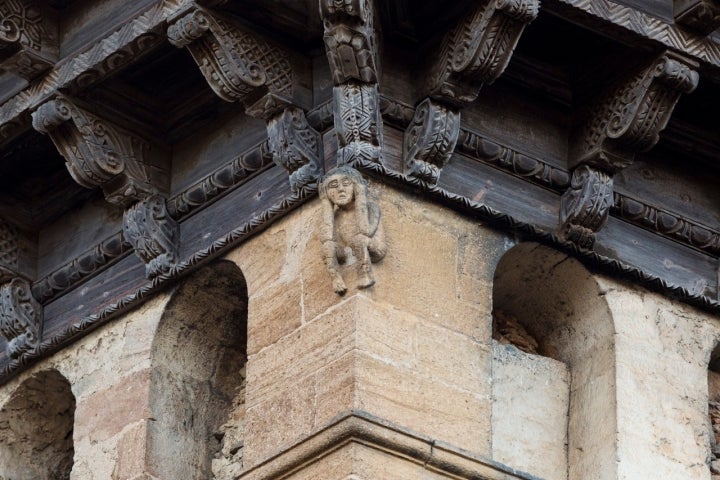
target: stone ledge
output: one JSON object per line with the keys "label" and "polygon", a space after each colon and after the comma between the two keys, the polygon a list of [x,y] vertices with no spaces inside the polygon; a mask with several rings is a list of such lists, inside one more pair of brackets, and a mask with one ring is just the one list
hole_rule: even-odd
{"label": "stone ledge", "polygon": [[447,477],[486,480],[543,480],[538,477],[516,470],[488,459],[473,455],[468,452],[400,427],[363,411],[353,410],[343,413],[296,445],[242,474],[237,480],[250,480],[290,478],[294,474],[321,460],[329,454],[343,447],[354,443],[375,449],[423,467],[427,470]]}

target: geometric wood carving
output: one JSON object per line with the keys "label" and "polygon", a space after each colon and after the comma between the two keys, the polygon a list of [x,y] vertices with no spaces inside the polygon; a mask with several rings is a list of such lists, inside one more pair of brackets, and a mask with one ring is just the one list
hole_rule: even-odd
{"label": "geometric wood carving", "polygon": [[0,3],[0,70],[11,72],[27,80],[31,80],[54,66],[58,56],[58,52],[55,20],[40,0],[5,0]]}
{"label": "geometric wood carving", "polygon": [[125,238],[134,248],[136,254],[146,265],[146,277],[152,278],[160,274],[168,272],[177,261],[180,230],[176,221],[170,217],[167,210],[165,198],[159,195],[152,195],[138,202],[125,211],[123,219],[123,233]]}
{"label": "geometric wood carving", "polygon": [[381,163],[382,127],[382,118],[378,103],[378,90],[376,84],[365,84],[352,81],[334,88],[334,114],[335,130],[339,145],[337,156],[337,165],[351,164],[358,160],[363,160],[376,163]]}
{"label": "geometric wood carving", "polygon": [[455,29],[445,36],[438,55],[427,76],[426,94],[436,99],[458,107],[469,104],[475,100],[483,84],[491,84],[503,73],[526,25],[536,18],[539,8],[539,0],[502,0],[495,2],[480,2],[473,12],[462,19]]}
{"label": "geometric wood carving", "polygon": [[293,104],[301,104],[299,83],[288,52],[242,27],[239,23],[228,16],[196,7],[193,11],[183,16],[169,27],[167,33],[170,43],[179,48],[186,47],[196,62],[209,85],[220,98],[230,102],[241,101],[244,105],[247,113],[256,118],[268,119]]}
{"label": "geometric wood carving", "polygon": [[27,351],[36,347],[41,340],[42,330],[42,306],[36,301],[31,292],[30,283],[24,278],[16,277],[0,286],[0,332],[7,340],[6,352],[10,358],[16,358]]}
{"label": "geometric wood carving", "polygon": [[65,159],[68,170],[75,181],[86,188],[102,188],[108,202],[124,207],[160,191],[153,183],[145,157],[149,146],[147,142],[104,119],[102,119],[79,107],[65,97],[57,97],[40,106],[33,114],[33,126],[38,131],[49,135],[59,152]]}
{"label": "geometric wood carving", "polygon": [[334,102],[333,107],[336,135],[338,140],[337,165],[352,165],[358,162],[382,163],[382,119],[379,106],[378,82],[380,77],[378,51],[377,51],[373,0],[320,0],[320,13],[324,28],[324,42],[334,84]]}
{"label": "geometric wood carving", "polygon": [[716,0],[673,0],[675,22],[694,32],[704,36],[708,35],[720,27],[720,2]]}
{"label": "geometric wood carving", "polygon": [[460,114],[452,108],[444,106],[428,97],[417,108],[412,122],[406,129],[404,139],[404,149],[405,167],[408,174],[412,176],[433,184],[437,183],[440,171],[450,158],[456,146],[460,130]]}
{"label": "geometric wood carving", "polygon": [[352,80],[356,80],[363,83],[376,84],[379,80],[378,57],[375,42],[373,0],[320,0],[321,17],[324,22],[324,41],[334,83],[338,85]]}
{"label": "geometric wood carving", "polygon": [[693,92],[698,82],[698,75],[687,60],[670,51],[661,54],[640,70],[610,90],[610,93],[600,97],[593,105],[590,111],[590,118],[574,136],[571,147],[570,162],[571,168],[582,163],[590,164],[609,172],[615,172],[628,166],[633,160],[636,153],[646,151],[653,147],[658,141],[660,132],[664,129],[681,94]]}
{"label": "geometric wood carving", "polygon": [[586,165],[582,165],[573,171],[570,187],[566,190],[561,198],[560,221],[562,225],[561,230],[561,236],[566,240],[572,241],[582,248],[591,249],[594,243],[595,235],[606,223],[610,209],[613,205],[613,179],[611,175]]}
{"label": "geometric wood carving", "polygon": [[309,125],[302,109],[295,107],[291,107],[268,121],[268,138],[269,148],[273,156],[274,162],[288,171],[292,191],[297,191],[302,187],[315,182],[322,173],[322,144],[321,135]]}
{"label": "geometric wood carving", "polygon": [[18,247],[18,233],[16,228],[12,225],[0,219],[0,283],[4,282],[2,270],[16,271],[18,267],[18,258],[19,254]]}

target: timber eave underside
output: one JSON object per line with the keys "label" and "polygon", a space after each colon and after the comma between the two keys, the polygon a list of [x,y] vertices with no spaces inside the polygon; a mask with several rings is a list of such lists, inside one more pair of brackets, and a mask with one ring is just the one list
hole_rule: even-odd
{"label": "timber eave underside", "polygon": [[[418,100],[402,88],[408,72],[390,65],[381,80],[378,104],[383,127],[382,162],[358,158],[351,165],[371,177],[463,213],[490,227],[509,232],[519,241],[533,241],[552,246],[580,260],[593,271],[613,275],[719,315],[718,262],[720,255],[720,205],[713,207],[714,197],[702,198],[696,187],[710,184],[720,173],[712,161],[719,157],[717,132],[694,123],[690,113],[699,101],[683,106],[676,121],[671,120],[656,147],[638,155],[633,165],[617,176],[606,221],[595,233],[593,246],[577,244],[562,233],[561,204],[572,183],[574,167],[566,161],[567,139],[539,146],[495,121],[501,102],[518,98],[530,99],[507,107],[510,112],[548,108],[558,130],[575,118],[572,110],[585,90],[574,88],[562,56],[535,57],[537,50],[520,40],[516,60],[511,60],[505,75],[483,87],[478,102],[464,109],[456,143],[435,183],[409,174],[403,155],[403,140],[416,115]],[[136,306],[203,264],[222,255],[317,196],[317,181],[291,189],[287,171],[273,161],[272,147],[262,122],[247,118],[238,104],[223,102],[214,97],[198,72],[186,76],[185,83],[152,106],[157,109],[186,89],[190,100],[173,103],[166,122],[154,121],[152,109],[129,105],[114,119],[121,128],[152,134],[160,164],[185,137],[209,135],[204,128],[236,122],[226,131],[244,138],[224,149],[211,148],[226,133],[212,137],[198,155],[215,156],[210,169],[186,159],[186,174],[175,179],[165,198],[168,218],[180,229],[176,263],[148,279],[146,265],[133,253],[134,245],[118,220],[121,210],[109,206],[87,209],[109,217],[96,236],[62,261],[36,267],[36,275],[27,274],[34,297],[43,306],[42,340],[13,360],[5,354],[5,339],[0,338],[0,382]],[[166,32],[168,25],[194,9],[193,1],[154,2],[84,49],[59,59],[55,66],[6,99],[0,107],[0,148],[17,153],[34,141],[31,114],[55,98],[78,97],[80,105],[122,92],[121,104],[139,95],[151,102],[155,93],[150,87],[141,91],[145,78],[157,78],[164,65],[179,61],[191,63],[186,52],[168,47]],[[566,22],[568,31],[613,39],[599,40],[595,53],[618,44],[631,46],[630,58],[669,48],[672,56],[680,53],[699,71],[706,98],[720,91],[720,46],[717,33],[702,37],[652,15],[604,0],[548,0],[535,29],[527,33],[535,40],[558,22]],[[24,211],[11,212],[28,242],[36,240],[50,222],[36,216],[48,208],[62,220],[66,212],[99,200],[65,177],[60,184],[49,180],[44,189],[67,188],[67,208],[53,207],[55,196]],[[338,152],[329,80],[322,78],[305,113],[309,125],[322,136],[322,170],[334,167]],[[318,66],[325,58],[316,52],[322,40],[292,30],[311,25],[310,32],[321,32],[322,25],[316,12],[304,18],[281,18],[284,46],[298,39],[301,57]],[[386,35],[385,55],[393,56],[414,42],[426,48],[429,41],[417,39],[417,29]],[[675,156],[696,161],[675,184],[694,196],[665,199],[668,180],[678,169]],[[379,11],[399,16],[384,20],[384,25],[409,25],[408,11],[389,9],[384,0]],[[17,187],[16,200],[47,195],[41,188]],[[43,163],[47,171],[58,177],[58,154]],[[7,153],[12,169],[21,171],[21,154]],[[463,11],[459,7],[440,23],[452,23]],[[264,36],[279,26],[270,24],[257,26]],[[121,106],[105,105],[98,109],[101,115]],[[316,68],[318,77],[329,76],[326,66]],[[517,131],[521,131],[524,117],[518,113]]]}

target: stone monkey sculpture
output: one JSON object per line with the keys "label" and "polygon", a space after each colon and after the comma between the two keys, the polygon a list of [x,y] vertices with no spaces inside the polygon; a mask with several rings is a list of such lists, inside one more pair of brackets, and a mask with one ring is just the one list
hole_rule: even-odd
{"label": "stone monkey sculpture", "polygon": [[334,291],[342,296],[348,289],[340,272],[339,265],[347,261],[346,247],[350,248],[357,262],[357,288],[368,288],[375,283],[371,263],[377,262],[383,258],[387,251],[384,233],[381,222],[379,206],[368,199],[367,184],[358,171],[348,166],[340,166],[330,171],[320,183],[319,194],[322,202],[323,216],[320,235],[323,256],[327,269],[331,276]]}

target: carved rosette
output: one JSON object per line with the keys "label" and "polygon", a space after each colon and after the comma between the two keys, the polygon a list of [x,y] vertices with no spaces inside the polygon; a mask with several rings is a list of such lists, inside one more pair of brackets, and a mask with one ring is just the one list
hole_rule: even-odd
{"label": "carved rosette", "polygon": [[303,111],[298,108],[288,108],[281,114],[271,119],[268,123],[268,143],[275,163],[288,171],[292,190],[297,191],[302,187],[315,182],[321,174],[321,150],[322,142],[320,134],[309,125]]}
{"label": "carved rosette", "polygon": [[674,0],[674,12],[675,22],[701,35],[708,35],[720,27],[720,2],[717,0]]}
{"label": "carved rosette", "polygon": [[336,85],[354,80],[366,83],[377,83],[379,75],[377,52],[375,41],[375,33],[373,23],[373,5],[371,0],[321,0],[320,7],[325,29],[324,38],[328,60],[330,64],[332,77]]}
{"label": "carved rosette", "polygon": [[561,235],[567,240],[571,241],[583,248],[592,248],[595,239],[595,235],[606,223],[610,209],[613,205],[613,179],[611,175],[586,165],[582,165],[573,171],[570,187],[566,190],[561,199],[560,220],[562,227]]}
{"label": "carved rosette", "polygon": [[177,261],[180,231],[177,223],[168,213],[165,198],[159,195],[153,195],[135,204],[125,212],[123,220],[123,233],[125,238],[134,248],[136,254],[146,265],[146,275],[150,278],[168,272]]}
{"label": "carved rosette", "polygon": [[334,102],[335,110],[334,117],[336,134],[339,142],[339,148],[337,158],[338,165],[351,164],[357,160],[381,163],[382,127],[382,120],[380,111],[378,107],[378,86],[352,82],[334,88]]}
{"label": "carved rosette", "polygon": [[666,126],[677,102],[682,94],[692,92],[698,84],[698,73],[690,67],[687,62],[671,52],[666,52],[658,57],[646,68],[618,87],[594,109],[594,113],[576,141],[573,157],[573,164],[588,163],[613,172],[626,167],[632,162],[636,153],[649,150],[658,142],[660,133]]}
{"label": "carved rosette", "polygon": [[54,19],[48,17],[41,2],[33,0],[4,0],[0,5],[0,69],[9,71],[27,80],[31,80],[54,66],[58,55],[57,41],[55,31]]}
{"label": "carved rosette", "polygon": [[33,125],[36,130],[50,136],[57,149],[65,159],[68,170],[75,181],[86,188],[102,188],[109,202],[124,207],[156,191],[152,184],[146,165],[141,161],[149,145],[141,139],[98,117],[78,107],[65,98],[59,97],[42,104],[33,114]]}
{"label": "carved rosette", "polygon": [[469,15],[444,39],[438,59],[428,77],[427,89],[431,96],[457,106],[467,105],[476,99],[482,85],[494,82],[505,70],[520,37],[526,25],[536,18],[539,11],[539,0],[499,0],[492,2],[483,2]]}
{"label": "carved rosette", "polygon": [[9,357],[14,359],[37,346],[41,340],[43,311],[41,306],[32,295],[29,282],[22,278],[16,277],[0,286],[0,332],[7,340],[6,352]]}
{"label": "carved rosette", "polygon": [[403,151],[407,173],[412,176],[433,184],[437,182],[441,170],[449,160],[456,146],[460,130],[460,113],[430,99],[426,98],[417,108],[413,120],[405,132]]}

